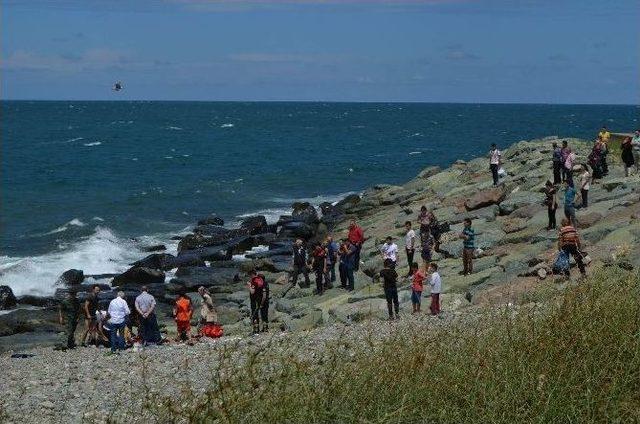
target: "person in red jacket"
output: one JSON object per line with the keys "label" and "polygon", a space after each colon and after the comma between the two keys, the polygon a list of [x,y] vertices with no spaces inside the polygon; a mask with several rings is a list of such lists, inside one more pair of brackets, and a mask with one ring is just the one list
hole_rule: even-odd
{"label": "person in red jacket", "polygon": [[356,247],[354,272],[359,269],[360,260],[360,256],[362,245],[365,241],[363,229],[359,226],[357,224],[355,220],[352,220],[349,226],[348,238],[351,243]]}

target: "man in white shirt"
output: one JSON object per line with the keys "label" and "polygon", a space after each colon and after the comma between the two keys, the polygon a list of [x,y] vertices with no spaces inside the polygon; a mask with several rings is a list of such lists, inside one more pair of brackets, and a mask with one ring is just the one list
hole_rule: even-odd
{"label": "man in white shirt", "polygon": [[381,252],[382,252],[383,260],[390,260],[393,264],[392,268],[395,268],[397,261],[398,247],[393,241],[392,237],[386,237],[386,243],[382,245]]}
{"label": "man in white shirt", "polygon": [[135,299],[135,308],[139,315],[140,322],[139,331],[141,337],[144,345],[160,343],[161,341],[161,337],[155,313],[154,314],[156,303],[155,299],[150,293],[149,295],[147,286],[141,286],[141,294]]}
{"label": "man in white shirt", "polygon": [[124,334],[124,330],[126,323],[126,317],[131,313],[125,298],[125,292],[119,291],[116,298],[110,301],[108,308],[110,333],[111,352],[116,354],[118,350],[124,350],[125,346]]}
{"label": "man in white shirt", "polygon": [[431,275],[429,283],[430,285],[431,303],[430,307],[431,315],[436,316],[440,313],[440,302],[441,284],[441,277],[437,271],[438,267],[436,263],[431,263],[430,266]]}
{"label": "man in white shirt", "polygon": [[409,272],[408,270],[407,277],[411,275],[411,265],[413,262],[416,244],[416,232],[412,229],[412,225],[411,221],[406,221],[405,224],[406,233],[405,238],[405,247],[407,258]]}
{"label": "man in white shirt", "polygon": [[489,154],[490,162],[490,169],[492,173],[493,181],[493,185],[497,187],[499,180],[498,170],[501,163],[501,151],[497,147],[495,143],[492,143],[491,150]]}

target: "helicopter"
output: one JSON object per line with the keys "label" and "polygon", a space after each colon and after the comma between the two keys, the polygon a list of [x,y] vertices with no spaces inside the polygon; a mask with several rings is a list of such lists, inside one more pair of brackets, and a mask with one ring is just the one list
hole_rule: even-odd
{"label": "helicopter", "polygon": [[121,81],[118,81],[114,83],[112,87],[112,90],[117,92],[122,90],[124,87]]}

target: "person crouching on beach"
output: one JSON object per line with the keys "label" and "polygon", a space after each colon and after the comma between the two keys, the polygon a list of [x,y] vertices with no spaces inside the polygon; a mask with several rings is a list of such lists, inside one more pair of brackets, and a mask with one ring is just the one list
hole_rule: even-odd
{"label": "person crouching on beach", "polygon": [[173,315],[176,323],[178,338],[181,341],[189,341],[191,337],[191,321],[193,314],[193,308],[191,300],[184,292],[180,292],[176,301],[173,310]]}
{"label": "person crouching on beach", "polygon": [[398,275],[391,260],[388,259],[384,261],[384,268],[380,273],[380,275],[383,280],[383,287],[387,304],[388,312],[390,320],[399,319],[399,304],[397,288],[397,283]]}
{"label": "person crouching on beach", "polygon": [[436,263],[432,263],[429,268],[431,275],[429,283],[430,285],[430,292],[431,300],[430,309],[431,315],[435,316],[439,315],[440,311],[440,304],[441,282],[441,278],[438,272],[438,266]]}
{"label": "person crouching on beach", "polygon": [[415,314],[420,312],[422,292],[423,292],[424,281],[426,277],[425,271],[421,269],[417,263],[413,263],[412,268],[413,272],[410,278],[412,282],[411,289],[412,313]]}

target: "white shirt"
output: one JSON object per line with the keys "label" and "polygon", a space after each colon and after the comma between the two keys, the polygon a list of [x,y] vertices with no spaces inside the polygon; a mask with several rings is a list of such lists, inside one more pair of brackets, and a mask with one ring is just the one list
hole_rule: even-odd
{"label": "white shirt", "polygon": [[590,189],[590,183],[591,177],[590,173],[586,172],[581,175],[581,189],[588,190]]}
{"label": "white shirt", "polygon": [[108,312],[110,316],[109,323],[114,324],[122,324],[125,320],[126,316],[130,314],[130,310],[125,300],[119,297],[115,297],[110,303],[108,308]]}
{"label": "white shirt", "polygon": [[384,260],[389,259],[395,262],[397,261],[398,246],[394,243],[390,243],[392,244],[384,243],[381,250],[382,252]]}
{"label": "white shirt", "polygon": [[441,278],[438,272],[433,272],[431,276],[430,281],[429,283],[431,287],[431,291],[429,291],[433,294],[437,294],[441,293]]}
{"label": "white shirt", "polygon": [[567,156],[567,158],[564,165],[566,169],[571,170],[573,167],[574,162],[576,158],[576,154],[572,152]]}
{"label": "white shirt", "polygon": [[490,164],[494,164],[498,165],[500,162],[501,153],[500,150],[496,149],[490,151]]}
{"label": "white shirt", "polygon": [[405,247],[408,249],[414,249],[415,247],[415,243],[416,235],[414,230],[410,229],[406,234],[405,239]]}

